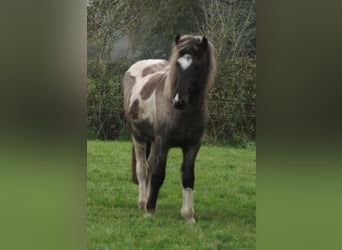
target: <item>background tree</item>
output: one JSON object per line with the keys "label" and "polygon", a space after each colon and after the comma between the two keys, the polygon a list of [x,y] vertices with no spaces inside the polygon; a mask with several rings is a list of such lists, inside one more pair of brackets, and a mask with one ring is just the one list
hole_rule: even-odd
{"label": "background tree", "polygon": [[256,134],[256,25],[256,9],[255,0],[202,0],[200,1],[203,12],[203,22],[198,22],[202,34],[207,35],[214,45],[216,50],[217,68],[217,75],[214,87],[210,92],[209,105],[211,120],[208,133],[210,139],[218,139],[240,144],[255,138]]}

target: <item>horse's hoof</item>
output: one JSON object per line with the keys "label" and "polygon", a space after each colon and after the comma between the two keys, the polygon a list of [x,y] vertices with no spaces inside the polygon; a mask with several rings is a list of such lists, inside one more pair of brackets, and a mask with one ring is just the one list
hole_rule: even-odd
{"label": "horse's hoof", "polygon": [[196,221],[193,217],[191,218],[187,219],[189,218],[185,219],[187,224],[195,224],[196,222]]}
{"label": "horse's hoof", "polygon": [[146,202],[144,201],[139,201],[138,204],[138,208],[141,210],[145,210]]}
{"label": "horse's hoof", "polygon": [[144,216],[145,218],[149,218],[153,216],[153,213],[145,212]]}
{"label": "horse's hoof", "polygon": [[146,209],[145,211],[145,215],[143,215],[147,218],[150,217],[154,214],[155,210],[156,209]]}
{"label": "horse's hoof", "polygon": [[182,208],[181,210],[181,214],[182,216],[188,224],[194,224],[195,222],[194,216],[194,212],[193,208],[189,209],[186,209]]}

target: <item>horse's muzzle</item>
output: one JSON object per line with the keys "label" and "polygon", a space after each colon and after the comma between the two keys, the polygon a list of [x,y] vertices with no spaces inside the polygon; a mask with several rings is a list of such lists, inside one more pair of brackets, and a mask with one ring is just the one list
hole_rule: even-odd
{"label": "horse's muzzle", "polygon": [[186,107],[185,106],[184,102],[178,102],[174,104],[174,107],[177,109],[182,110]]}
{"label": "horse's muzzle", "polygon": [[186,104],[184,99],[179,97],[179,96],[178,92],[175,97],[172,99],[172,103],[175,108],[181,110],[183,110],[184,109],[186,105],[184,104]]}

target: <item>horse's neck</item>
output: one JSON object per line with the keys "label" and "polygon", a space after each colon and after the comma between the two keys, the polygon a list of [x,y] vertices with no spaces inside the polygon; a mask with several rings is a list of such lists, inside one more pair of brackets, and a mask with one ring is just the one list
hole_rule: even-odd
{"label": "horse's neck", "polygon": [[204,113],[202,112],[207,112],[207,99],[206,94],[207,96],[206,90],[202,90],[202,91],[192,98],[191,102],[189,104],[189,111],[191,112],[195,112],[195,113],[199,112]]}

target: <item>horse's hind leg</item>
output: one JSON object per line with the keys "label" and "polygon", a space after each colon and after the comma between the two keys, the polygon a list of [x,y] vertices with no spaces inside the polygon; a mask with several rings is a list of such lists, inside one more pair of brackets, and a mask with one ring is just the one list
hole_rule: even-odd
{"label": "horse's hind leg", "polygon": [[145,141],[141,141],[137,140],[134,136],[132,138],[134,146],[134,151],[136,158],[136,176],[138,180],[139,193],[138,200],[138,208],[144,210],[147,202],[147,186],[146,188],[147,180],[148,166],[146,158],[146,143]]}
{"label": "horse's hind leg", "polygon": [[200,145],[195,145],[197,146],[183,148],[183,154],[182,173],[183,195],[181,213],[183,217],[187,222],[191,224],[195,223],[194,214],[193,202],[193,198],[194,178],[195,180],[194,171],[194,164],[197,153],[199,149]]}

